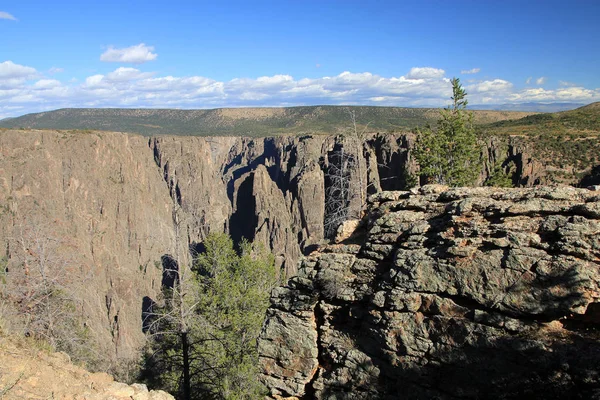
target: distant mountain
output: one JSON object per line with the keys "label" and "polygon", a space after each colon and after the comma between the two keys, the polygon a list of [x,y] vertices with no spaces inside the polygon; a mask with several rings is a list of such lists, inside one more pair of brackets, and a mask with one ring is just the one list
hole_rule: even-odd
{"label": "distant mountain", "polygon": [[530,103],[512,104],[497,104],[475,105],[470,105],[469,108],[475,110],[493,110],[510,111],[533,112],[556,112],[572,110],[586,105],[585,104],[577,103],[542,103],[528,102]]}
{"label": "distant mountain", "polygon": [[[205,136],[271,136],[285,134],[334,134],[347,132],[351,125],[350,111],[356,115],[356,121],[362,131],[365,127],[371,132],[401,131],[435,122],[439,116],[439,110],[430,108],[375,107],[371,106],[306,106],[282,108],[229,108],[206,110],[143,109],[63,109],[26,115],[8,120],[0,121],[0,127],[9,128],[69,130],[97,130],[131,132],[147,135],[166,134]],[[532,113],[482,110],[475,112],[475,123],[483,124],[524,117]]]}

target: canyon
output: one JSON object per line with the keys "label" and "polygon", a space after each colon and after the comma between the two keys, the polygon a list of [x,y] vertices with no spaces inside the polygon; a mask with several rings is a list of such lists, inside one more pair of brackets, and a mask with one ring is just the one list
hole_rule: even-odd
{"label": "canyon", "polygon": [[[326,135],[282,136],[271,138],[162,136],[146,137],[134,134],[91,131],[5,130],[0,133],[0,242],[8,270],[24,267],[29,262],[43,257],[31,247],[41,238],[50,239],[57,264],[64,265],[65,278],[81,302],[80,314],[87,332],[89,345],[93,350],[96,369],[111,370],[124,360],[136,360],[144,340],[141,317],[144,297],[157,298],[161,285],[163,256],[175,257],[180,262],[190,263],[196,248],[209,231],[227,231],[237,242],[243,238],[260,242],[273,252],[283,277],[296,276],[298,260],[325,242],[323,222],[326,217],[327,172],[334,155],[342,146],[360,167],[350,170],[347,178],[352,192],[348,206],[350,216],[360,218],[364,211],[361,198],[383,191],[407,189],[408,177],[417,171],[409,152],[415,137],[411,134],[372,134],[360,143],[347,137]],[[514,182],[524,187],[548,183],[546,166],[521,143],[488,138],[482,153],[485,163],[480,179],[481,184],[499,162],[511,166]]]}

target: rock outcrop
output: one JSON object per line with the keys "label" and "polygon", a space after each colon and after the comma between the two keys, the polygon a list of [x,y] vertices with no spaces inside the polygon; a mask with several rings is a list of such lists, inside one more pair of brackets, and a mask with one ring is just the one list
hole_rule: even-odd
{"label": "rock outcrop", "polygon": [[[248,139],[244,138],[205,138],[168,136],[153,138],[121,133],[34,131],[0,131],[0,263],[6,261],[9,273],[22,272],[51,254],[54,266],[62,271],[61,280],[77,300],[78,313],[98,368],[109,368],[116,360],[137,358],[139,348],[144,342],[141,317],[144,298],[156,299],[160,291],[163,260],[175,259],[188,264],[197,245],[209,231],[228,231],[237,241],[243,238],[260,241],[275,254],[284,275],[294,276],[298,257],[304,249],[322,241],[325,206],[324,168],[328,165],[328,154],[340,139],[327,136]],[[31,247],[42,238],[52,243],[43,254]],[[360,204],[354,202],[351,206],[357,215]]]}
{"label": "rock outcrop", "polygon": [[337,399],[513,399],[517,398],[562,399],[600,398],[600,334],[600,192],[570,187],[519,189],[423,187],[409,192],[383,192],[372,196],[363,228],[345,243],[325,246],[301,261],[298,276],[291,278],[286,286],[275,290],[259,342],[262,377],[274,398]]}
{"label": "rock outcrop", "polygon": [[[36,235],[52,240],[54,260],[78,271],[77,280],[68,272],[66,281],[78,285],[75,295],[81,303],[81,317],[94,351],[111,366],[116,359],[137,358],[137,350],[144,342],[141,317],[144,298],[156,299],[160,289],[162,273],[161,261],[172,257],[189,264],[198,243],[211,231],[227,231],[237,240],[244,238],[260,241],[273,252],[285,276],[295,276],[298,258],[323,241],[328,181],[325,174],[336,160],[335,153],[347,139],[330,136],[282,136],[274,138],[198,137],[161,136],[150,138],[125,133],[8,130],[0,133],[0,260],[6,258],[10,272],[25,268],[30,261],[43,256],[29,248]],[[348,185],[354,191],[349,201],[349,215],[356,219],[362,212],[361,198],[367,193],[406,188],[415,169],[409,153],[414,140],[411,134],[372,135],[361,145],[346,145],[344,152],[361,166],[348,174]],[[517,167],[517,181],[529,185],[544,181],[538,164],[531,164],[521,150],[490,143],[488,147],[488,170],[500,160],[513,156]]]}

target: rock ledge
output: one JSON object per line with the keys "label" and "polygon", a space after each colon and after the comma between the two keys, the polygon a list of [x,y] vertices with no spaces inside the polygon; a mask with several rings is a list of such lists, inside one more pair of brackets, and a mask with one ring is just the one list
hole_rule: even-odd
{"label": "rock ledge", "polygon": [[408,192],[383,192],[371,197],[369,211],[365,221],[367,232],[361,244],[325,246],[300,262],[299,274],[274,292],[259,344],[262,378],[274,398],[398,399],[565,398],[600,398],[600,347],[597,330],[600,326],[600,196],[597,191],[564,187],[543,187],[522,189],[452,188],[430,185]]}

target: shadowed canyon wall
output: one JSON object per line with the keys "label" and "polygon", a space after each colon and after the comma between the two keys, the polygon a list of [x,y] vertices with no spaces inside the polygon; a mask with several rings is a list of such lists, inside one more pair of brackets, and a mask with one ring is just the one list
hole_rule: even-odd
{"label": "shadowed canyon wall", "polygon": [[[345,150],[361,166],[350,171],[348,176],[351,193],[349,205],[350,215],[359,217],[361,206],[359,187],[368,193],[405,188],[408,176],[415,171],[409,152],[412,135],[375,135],[360,145],[349,145],[350,140],[329,136],[258,138],[253,139],[229,137],[208,138],[164,136],[150,138],[124,133],[35,131],[0,131],[0,257],[5,257],[9,269],[30,267],[26,263],[44,258],[32,245],[42,237],[51,240],[55,264],[64,265],[65,281],[70,282],[82,302],[80,311],[98,359],[135,358],[143,341],[141,313],[143,297],[157,298],[162,278],[162,260],[172,257],[189,263],[195,247],[209,231],[228,231],[237,241],[243,238],[260,241],[275,254],[278,264],[287,277],[295,275],[298,257],[323,241],[327,191],[325,173],[333,159],[332,153],[343,141]],[[499,147],[492,141],[486,145],[484,178],[498,160],[512,160],[516,168],[515,181],[525,185],[544,182],[544,167],[515,146]]]}

